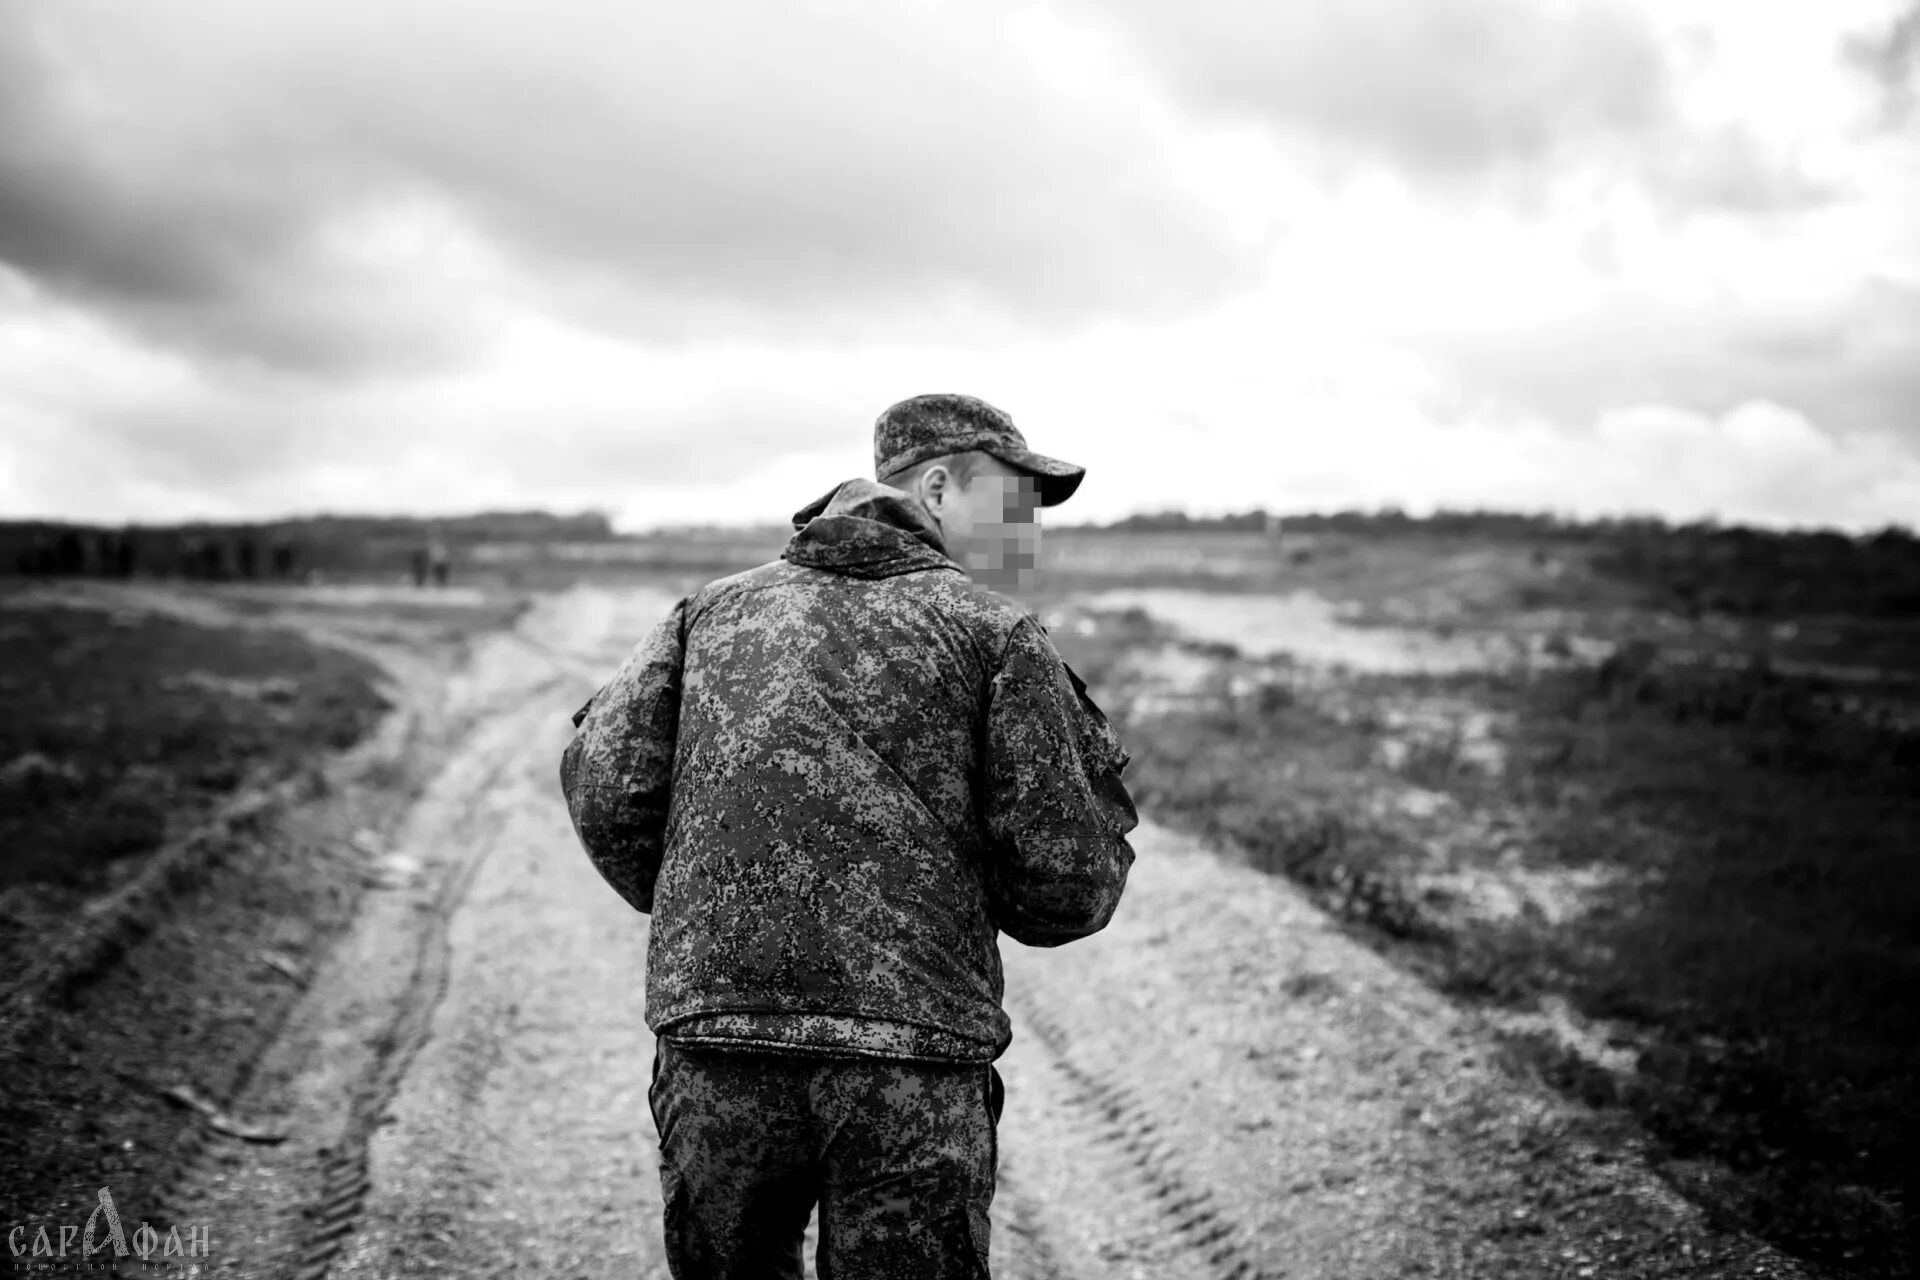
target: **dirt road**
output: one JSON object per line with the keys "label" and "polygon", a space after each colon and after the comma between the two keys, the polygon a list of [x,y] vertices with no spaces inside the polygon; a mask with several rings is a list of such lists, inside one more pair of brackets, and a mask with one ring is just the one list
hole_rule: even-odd
{"label": "dirt road", "polygon": [[[1502,1072],[1490,1032],[1346,935],[1285,883],[1232,865],[1149,823],[1136,835],[1136,871],[1116,920],[1102,935],[1050,953],[1003,942],[1016,1038],[1001,1066],[1008,1086],[994,1236],[995,1274],[1006,1277],[1799,1275],[1753,1243],[1718,1236],[1643,1167],[1625,1121],[1583,1112]],[[389,875],[308,989],[233,1110],[291,1133],[279,1147],[218,1143],[190,1173],[189,1219],[211,1224],[217,1247],[204,1275],[661,1276],[659,1185],[646,1089],[654,1045],[641,1017],[646,925],[600,880],[574,841],[557,789],[557,763],[574,710],[672,600],[660,592],[580,590],[546,600],[512,631],[479,645],[469,668],[421,687],[476,726],[377,853]]]}

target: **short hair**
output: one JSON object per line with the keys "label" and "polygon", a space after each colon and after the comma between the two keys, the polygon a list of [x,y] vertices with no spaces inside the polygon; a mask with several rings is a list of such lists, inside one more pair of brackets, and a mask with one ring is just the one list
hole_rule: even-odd
{"label": "short hair", "polygon": [[885,477],[880,477],[880,482],[894,488],[908,490],[930,469],[937,466],[944,467],[956,483],[964,488],[981,472],[988,454],[981,450],[968,450],[957,453],[933,457],[911,465]]}

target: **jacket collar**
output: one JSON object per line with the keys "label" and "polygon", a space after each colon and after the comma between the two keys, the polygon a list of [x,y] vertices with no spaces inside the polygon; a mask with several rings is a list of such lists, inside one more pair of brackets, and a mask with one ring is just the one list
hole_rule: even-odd
{"label": "jacket collar", "polygon": [[795,531],[780,558],[803,567],[817,568],[857,578],[876,579],[930,569],[965,570],[948,556],[939,530],[922,508],[906,493],[871,480],[857,479],[845,481],[794,514]]}

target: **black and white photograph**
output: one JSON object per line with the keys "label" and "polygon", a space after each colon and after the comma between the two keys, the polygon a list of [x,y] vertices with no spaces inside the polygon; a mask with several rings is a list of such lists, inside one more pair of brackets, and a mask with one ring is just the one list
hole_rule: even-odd
{"label": "black and white photograph", "polygon": [[0,1271],[217,1280],[1399,1280],[1906,1280],[1920,1265],[1920,14],[1916,0],[467,0],[0,0]]}

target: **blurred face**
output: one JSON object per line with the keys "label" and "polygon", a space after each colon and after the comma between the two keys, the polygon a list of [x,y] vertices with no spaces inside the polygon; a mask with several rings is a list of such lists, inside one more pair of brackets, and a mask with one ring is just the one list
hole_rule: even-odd
{"label": "blurred face", "polygon": [[975,583],[998,590],[1032,589],[1040,544],[1040,502],[1036,478],[989,457],[966,486],[957,485],[943,469],[927,474],[922,484],[922,498],[941,528],[949,556],[964,566]]}

